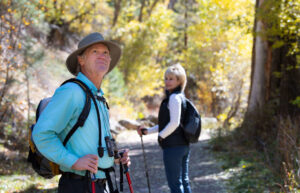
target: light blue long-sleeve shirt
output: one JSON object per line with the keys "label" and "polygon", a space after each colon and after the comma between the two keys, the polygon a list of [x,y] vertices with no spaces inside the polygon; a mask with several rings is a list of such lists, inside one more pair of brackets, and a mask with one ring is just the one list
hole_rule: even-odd
{"label": "light blue long-sleeve shirt", "polygon": [[[71,170],[72,165],[80,158],[88,154],[93,154],[98,155],[97,149],[99,145],[99,132],[96,109],[92,99],[91,102],[91,109],[83,127],[78,128],[71,137],[65,147],[64,147],[62,142],[68,133],[75,124],[84,107],[86,94],[85,93],[80,86],[74,83],[68,83],[56,89],[56,90],[51,100],[40,116],[33,130],[33,140],[39,151],[50,160],[60,165],[60,169],[65,172],[72,172],[81,175],[85,175],[85,171]],[[109,115],[107,107],[103,103],[96,100],[99,109],[101,124],[101,129],[102,147],[104,147],[104,155],[101,159],[99,156],[98,167],[105,168],[113,167],[114,158],[108,156],[104,139],[105,136],[111,136],[109,122]],[[94,95],[102,96],[103,94],[102,89],[98,90],[92,82],[83,74],[79,72],[77,78],[85,83],[90,89]],[[105,178],[105,173],[99,170],[96,176],[98,178]]]}

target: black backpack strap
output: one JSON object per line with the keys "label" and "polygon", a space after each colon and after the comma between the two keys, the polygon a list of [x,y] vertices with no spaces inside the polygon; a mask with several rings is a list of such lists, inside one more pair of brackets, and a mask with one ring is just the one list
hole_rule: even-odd
{"label": "black backpack strap", "polygon": [[[116,189],[113,188],[113,184],[111,179],[110,172],[114,172],[115,175],[115,171],[114,167],[107,168],[105,169],[98,167],[98,170],[100,170],[104,172],[106,177],[109,189],[110,192],[113,193],[119,193],[118,188],[116,183]],[[115,184],[116,182],[116,175],[115,177]]]}
{"label": "black backpack strap", "polygon": [[41,101],[40,101],[36,110],[36,122],[37,122],[40,115]]}
{"label": "black backpack strap", "polygon": [[67,83],[71,82],[75,83],[81,87],[84,91],[86,94],[86,98],[84,107],[80,115],[79,116],[77,121],[65,138],[63,142],[64,147],[65,146],[70,138],[78,128],[83,126],[89,114],[91,105],[90,95],[90,91],[88,87],[81,81],[77,79],[73,78],[68,80],[64,82],[63,82],[61,86]]}
{"label": "black backpack strap", "polygon": [[69,82],[73,82],[76,83],[85,91],[86,95],[86,99],[88,103],[88,106],[89,108],[85,110],[85,106],[84,108],[78,119],[77,123],[75,124],[65,139],[63,143],[65,145],[74,132],[76,131],[79,126],[83,126],[84,123],[88,115],[90,110],[90,106],[91,102],[90,103],[90,98],[92,99],[95,106],[96,111],[97,115],[99,132],[99,142],[98,153],[100,157],[102,157],[101,154],[104,150],[101,144],[102,140],[101,135],[101,123],[99,109],[95,98],[93,94],[89,88],[83,82],[78,79],[73,78],[64,82],[62,85]]}
{"label": "black backpack strap", "polygon": [[36,122],[37,122],[39,117],[41,113],[45,108],[51,100],[52,97],[47,97],[49,98],[45,98],[40,101],[36,110]]}
{"label": "black backpack strap", "polygon": [[185,97],[182,93],[181,97],[182,101],[182,107],[181,111],[182,113],[180,123],[180,124],[183,128],[183,122],[185,115],[185,114],[187,107],[187,102]]}
{"label": "black backpack strap", "polygon": [[184,95],[182,93],[181,98],[182,98],[182,102],[184,109],[182,110],[186,110],[187,104],[186,103],[186,99]]}

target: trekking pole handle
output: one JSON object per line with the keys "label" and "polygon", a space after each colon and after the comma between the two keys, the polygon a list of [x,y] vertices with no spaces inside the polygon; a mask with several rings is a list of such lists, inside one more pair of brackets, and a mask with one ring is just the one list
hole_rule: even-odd
{"label": "trekking pole handle", "polygon": [[141,131],[142,135],[147,135],[147,131],[148,131],[146,128],[142,128]]}
{"label": "trekking pole handle", "polygon": [[[123,165],[124,169],[124,173],[127,173],[129,170],[129,168],[127,164],[125,164],[119,163]],[[120,151],[119,154],[121,158],[122,158],[125,151]]]}
{"label": "trekking pole handle", "polygon": [[96,180],[96,175],[94,173],[90,172],[89,171],[90,178],[92,181],[96,181],[97,179]]}

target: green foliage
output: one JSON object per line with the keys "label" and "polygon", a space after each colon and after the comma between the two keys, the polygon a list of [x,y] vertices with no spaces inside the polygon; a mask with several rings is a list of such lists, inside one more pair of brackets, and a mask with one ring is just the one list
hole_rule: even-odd
{"label": "green foliage", "polygon": [[[222,167],[226,172],[228,176],[230,176],[227,182],[228,188],[228,192],[237,193],[245,193],[268,192],[280,192],[280,187],[275,185],[280,182],[279,175],[270,167],[266,161],[266,155],[260,152],[258,152],[250,146],[244,147],[234,143],[234,137],[231,133],[226,136],[220,136],[219,138],[215,138],[211,143],[211,144],[216,151],[219,151],[217,155],[219,160],[223,163]],[[223,147],[221,149],[216,147]]]}
{"label": "green foliage", "polygon": [[[16,134],[20,134],[22,131],[22,126],[23,120],[21,116],[22,112],[26,109],[24,104],[19,101],[18,94],[19,89],[13,86],[19,85],[24,82],[24,80],[21,71],[26,71],[29,64],[24,56],[28,49],[27,45],[33,38],[27,34],[29,34],[29,29],[36,29],[37,31],[41,29],[38,23],[43,19],[42,12],[39,8],[37,0],[29,1],[22,0],[18,1],[12,0],[5,0],[0,2],[0,15],[1,19],[0,32],[0,95],[0,119],[1,121],[0,128],[7,128],[8,125],[11,126],[11,130]],[[1,130],[5,136],[5,131],[9,135],[9,130]],[[11,90],[15,90],[12,93]]]}
{"label": "green foliage", "polygon": [[[200,110],[215,116],[228,113],[230,108],[236,103],[242,103],[239,108],[245,108],[245,104],[250,73],[250,60],[252,44],[252,37],[249,32],[253,25],[253,4],[252,0],[228,1],[211,0],[207,1],[199,0],[186,6],[183,1],[176,2],[174,11],[167,9],[166,2],[159,1],[152,9],[153,0],[146,3],[143,13],[143,19],[141,23],[138,19],[140,13],[141,1],[122,1],[118,20],[115,26],[111,28],[112,20],[115,13],[115,1],[65,1],[58,0],[54,1],[37,1],[37,8],[45,15],[44,20],[50,24],[54,24],[56,27],[51,26],[51,37],[55,35],[54,30],[58,27],[64,36],[69,32],[81,34],[86,34],[92,31],[99,31],[119,42],[123,48],[123,55],[118,68],[120,77],[116,80],[108,80],[120,83],[123,88],[118,91],[114,88],[107,89],[107,94],[112,97],[122,96],[134,102],[138,102],[143,96],[157,94],[162,92],[164,71],[167,66],[179,62],[186,68],[188,76],[195,79],[196,88],[190,91],[195,99],[201,100]],[[241,100],[237,99],[241,89]],[[187,36],[187,45],[183,42]],[[237,113],[241,116],[241,110]],[[110,82],[108,88],[112,86]]]}
{"label": "green foliage", "polygon": [[[251,53],[252,47],[252,37],[250,30],[253,25],[253,1],[223,1],[211,0],[209,1],[198,1],[199,7],[195,15],[191,19],[194,17],[200,18],[190,25],[188,31],[189,42],[189,47],[186,53],[186,67],[191,74],[194,75],[201,85],[206,86],[199,89],[205,89],[198,97],[206,102],[201,104],[215,116],[224,113],[227,117],[228,109],[232,108],[237,103],[241,103],[241,109],[245,108],[247,101],[247,92],[249,85]],[[242,96],[240,100],[237,100],[239,94]]]}
{"label": "green foliage", "polygon": [[298,96],[295,100],[291,102],[292,104],[298,106],[300,109],[300,96]]}
{"label": "green foliage", "polygon": [[0,154],[6,156],[6,158],[0,162],[0,192],[3,193],[9,192],[40,193],[53,193],[57,192],[57,186],[59,178],[58,175],[52,179],[45,179],[37,175],[33,170],[28,164],[26,160],[26,154],[23,152],[19,152],[16,148],[12,149],[8,149],[1,144],[0,145]]}
{"label": "green foliage", "polygon": [[261,20],[265,23],[267,27],[265,32],[259,35],[265,38],[270,42],[272,42],[272,48],[279,48],[285,45],[290,47],[290,54],[294,54],[299,52],[299,44],[294,41],[298,39],[299,29],[299,13],[300,5],[299,1],[291,0],[269,0],[264,2],[261,8],[257,10],[257,18]]}
{"label": "green foliage", "polygon": [[113,99],[116,98],[121,98],[125,95],[126,89],[124,81],[123,75],[118,68],[115,68],[113,71],[108,74],[103,83],[103,88],[104,92],[109,94],[109,96],[108,97]]}
{"label": "green foliage", "polygon": [[[179,62],[184,66],[189,77],[193,77],[196,81],[197,86],[195,90],[187,90],[195,99],[199,99],[201,102],[200,110],[209,115],[212,114],[216,116],[223,113],[229,112],[230,107],[236,103],[241,103],[240,108],[245,108],[247,99],[247,92],[249,85],[251,53],[252,45],[252,36],[250,32],[253,25],[254,5],[252,1],[246,0],[234,2],[230,1],[219,1],[215,0],[203,1],[198,0],[185,8],[184,2],[179,2],[175,4],[175,11],[170,10],[162,3],[158,3],[151,15],[145,15],[143,23],[137,20],[140,9],[140,1],[130,1],[123,2],[118,22],[111,33],[111,36],[121,42],[123,46],[123,55],[120,63],[119,68],[123,75],[126,87],[128,88],[127,97],[138,99],[146,95],[153,95],[160,92],[163,85],[163,73],[166,66]],[[184,37],[186,33],[187,39],[187,47],[184,43]],[[239,90],[242,98],[238,101]],[[187,19],[184,15],[187,10]],[[239,110],[239,115],[241,118],[241,110]]]}
{"label": "green foliage", "polygon": [[141,98],[146,95],[152,95],[158,92],[154,89],[162,87],[163,75],[163,71],[162,67],[165,65],[165,61],[159,59],[167,53],[167,38],[170,34],[169,30],[172,19],[172,15],[170,11],[161,9],[156,12],[146,21],[142,23],[135,20],[133,20],[128,23],[124,21],[120,21],[120,26],[116,29],[116,33],[114,36],[122,41],[125,46],[123,48],[123,55],[119,67],[120,71],[123,73],[125,82],[128,88],[129,94],[131,96],[135,96]]}
{"label": "green foliage", "polygon": [[[103,27],[99,27],[104,25],[104,26],[108,27],[110,19],[111,19],[107,13],[111,13],[105,1],[83,0],[85,1],[79,0],[66,0],[44,1],[40,0],[40,5],[45,14],[45,20],[51,24],[58,25],[56,26],[65,28],[66,32],[74,32],[86,34],[95,31],[99,30],[104,31]],[[103,17],[103,13],[107,15],[106,17]]]}
{"label": "green foliage", "polygon": [[[83,35],[95,31],[101,32],[108,38],[116,40],[123,47],[123,55],[119,64],[105,79],[102,86],[112,108],[111,115],[118,119],[126,117],[135,118],[141,118],[145,117],[146,106],[140,102],[142,97],[162,93],[163,84],[163,73],[167,66],[179,62],[185,67],[190,80],[194,80],[195,85],[192,89],[188,83],[187,93],[192,97],[203,115],[215,116],[222,121],[227,121],[232,128],[238,125],[246,107],[249,88],[251,55],[252,49],[252,32],[254,17],[254,0],[197,0],[185,6],[185,1],[177,1],[173,10],[167,8],[168,1],[159,1],[150,13],[151,6],[154,1],[146,1],[142,21],[138,20],[141,10],[141,0],[122,1],[116,26],[112,26],[115,10],[115,1],[93,0],[55,0],[51,1],[41,0],[1,0],[0,5],[1,14],[0,37],[0,87],[1,95],[8,96],[8,92],[3,85],[19,84],[19,92],[0,99],[0,115],[7,114],[5,119],[1,116],[1,126],[7,135],[13,134],[16,128],[14,114],[24,113],[27,109],[24,100],[19,103],[16,96],[25,96],[24,85],[24,71],[40,90],[34,91],[39,99],[49,95],[49,86],[56,88],[68,76],[64,64],[66,56],[76,46],[65,49],[69,52],[65,53],[47,47],[47,43],[44,36],[54,37],[53,29],[65,36],[72,34]],[[274,188],[274,183],[279,181],[269,171],[263,161],[265,156],[248,149],[239,150],[234,148],[232,152],[224,153],[224,169],[233,170],[229,184],[233,186],[232,192],[262,192],[269,187]],[[258,16],[267,26],[271,26],[264,36],[271,42],[274,49],[289,44],[291,54],[299,52],[299,45],[293,41],[299,33],[299,2],[294,0],[270,0],[265,2],[262,10],[258,10]],[[222,150],[229,150],[233,147],[226,147],[227,139],[220,139],[215,146]],[[274,127],[269,121],[262,121],[261,127]],[[300,108],[300,100],[298,96],[292,103]],[[13,176],[7,179],[1,178],[1,182],[7,182],[16,180]],[[30,189],[31,184],[20,185],[21,189]],[[249,137],[245,135],[238,138],[249,142]],[[8,187],[0,187],[1,191],[13,191]],[[283,75],[280,71],[272,74],[279,78]],[[26,183],[33,179],[24,177]],[[79,38],[75,36],[74,41],[76,45]],[[16,116],[20,120],[24,120],[24,116]],[[33,37],[41,35],[41,39]],[[233,142],[237,138],[229,138]],[[37,98],[31,103],[37,103]],[[236,114],[232,113],[236,107]],[[44,74],[40,75],[41,70]]]}

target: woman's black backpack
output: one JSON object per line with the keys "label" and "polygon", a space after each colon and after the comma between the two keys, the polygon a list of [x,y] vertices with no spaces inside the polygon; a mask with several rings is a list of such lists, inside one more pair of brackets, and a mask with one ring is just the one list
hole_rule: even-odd
{"label": "woman's black backpack", "polygon": [[184,117],[182,122],[181,125],[183,127],[184,135],[188,142],[190,143],[194,143],[198,142],[199,136],[200,138],[201,128],[201,117],[197,110],[191,101],[186,98],[182,95],[183,109]]}

